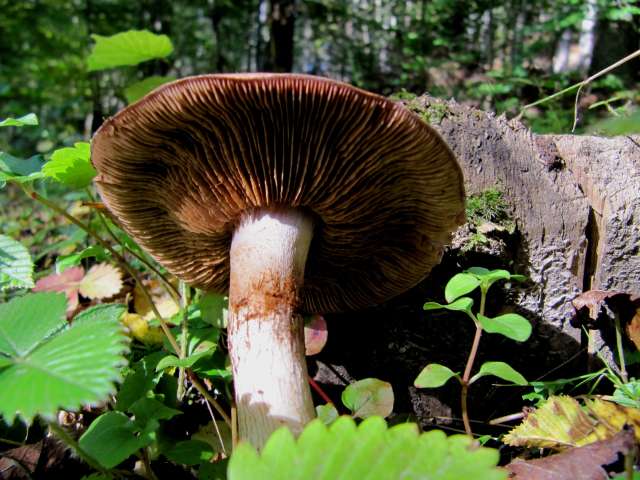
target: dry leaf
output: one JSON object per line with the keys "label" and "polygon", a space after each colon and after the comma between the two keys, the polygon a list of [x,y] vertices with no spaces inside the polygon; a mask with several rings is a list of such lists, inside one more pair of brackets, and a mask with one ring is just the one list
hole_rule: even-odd
{"label": "dry leaf", "polygon": [[78,292],[79,284],[84,276],[84,269],[81,267],[72,267],[59,274],[52,274],[42,278],[37,281],[33,290],[35,292],[43,291],[64,292],[68,300],[67,313],[73,312],[78,307]]}
{"label": "dry leaf", "polygon": [[[150,294],[155,305],[162,318],[168,320],[180,311],[180,307],[166,291],[160,282],[156,280],[149,280],[144,282],[146,289]],[[134,311],[149,321],[155,318],[154,313],[149,303],[140,286],[136,284],[134,291]]]}
{"label": "dry leaf", "polygon": [[305,354],[309,356],[317,354],[323,349],[327,341],[328,336],[327,325],[323,316],[315,314],[311,317],[310,321],[305,324],[304,328],[305,350]]}
{"label": "dry leaf", "polygon": [[604,467],[617,461],[620,454],[625,455],[634,447],[634,436],[631,429],[624,429],[611,438],[593,443],[589,445],[570,449],[562,453],[539,459],[525,461],[517,459],[505,467],[511,474],[511,478],[523,480],[604,480],[610,478]]}
{"label": "dry leaf", "polygon": [[543,406],[528,414],[524,421],[503,438],[503,442],[508,445],[559,449],[590,444],[596,441],[610,438],[620,431],[625,424],[630,424],[634,426],[640,439],[640,410],[596,398],[585,400],[585,405],[581,406],[574,398],[566,396],[551,396]]}
{"label": "dry leaf", "polygon": [[109,264],[101,263],[93,266],[87,273],[80,283],[79,288],[80,294],[85,297],[92,299],[102,299],[111,297],[117,294],[122,289],[122,274],[117,268]]}

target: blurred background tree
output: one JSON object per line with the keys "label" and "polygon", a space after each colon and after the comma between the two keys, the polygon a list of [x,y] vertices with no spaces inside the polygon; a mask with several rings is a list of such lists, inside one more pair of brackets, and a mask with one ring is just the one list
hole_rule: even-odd
{"label": "blurred background tree", "polygon": [[[88,138],[104,119],[126,104],[125,88],[133,82],[153,75],[177,77],[202,73],[258,71],[297,72],[333,77],[385,95],[402,90],[451,98],[500,113],[516,114],[524,104],[558,91],[640,48],[640,2],[636,0],[428,0],[113,0],[0,0],[0,118],[32,111],[40,117],[41,128],[20,132],[20,139],[7,137],[15,132],[3,132],[0,143],[9,142],[16,153],[48,152],[53,146]],[[91,34],[110,35],[129,29],[145,29],[170,36],[176,49],[168,59],[148,62],[136,67],[88,73],[85,62],[92,44]],[[620,115],[637,103],[640,62],[636,59],[590,85],[582,97],[583,107],[597,106],[581,126],[598,118],[597,110]],[[572,124],[572,96],[526,112],[525,120],[538,132],[567,132]]]}

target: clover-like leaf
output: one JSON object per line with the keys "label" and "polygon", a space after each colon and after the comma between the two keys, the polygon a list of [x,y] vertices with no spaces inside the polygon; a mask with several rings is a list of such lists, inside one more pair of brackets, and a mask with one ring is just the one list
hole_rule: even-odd
{"label": "clover-like leaf", "polygon": [[124,93],[126,99],[128,103],[132,103],[143,97],[156,88],[164,84],[175,80],[175,77],[169,76],[151,76],[132,84],[125,88]]}
{"label": "clover-like leaf", "polygon": [[532,332],[532,327],[529,321],[520,315],[515,313],[509,313],[492,318],[487,317],[483,315],[478,314],[478,320],[482,326],[483,330],[489,333],[497,333],[517,341],[522,342],[528,339]]}
{"label": "clover-like leaf", "polygon": [[33,263],[31,257],[27,248],[17,241],[5,235],[0,235],[0,291],[17,288],[31,288],[34,286],[33,277]]}
{"label": "clover-like leaf", "polygon": [[436,363],[433,363],[428,365],[423,369],[415,380],[414,385],[419,388],[437,388],[447,383],[448,380],[459,375],[447,367]]}
{"label": "clover-like leaf", "polygon": [[156,371],[160,371],[166,368],[176,367],[185,368],[189,368],[193,366],[196,362],[203,358],[212,354],[214,350],[214,348],[208,350],[187,356],[187,357],[181,359],[173,355],[168,355],[163,358],[159,362],[156,367]]}
{"label": "clover-like leaf", "polygon": [[72,147],[61,148],[54,151],[51,158],[42,168],[42,174],[47,178],[53,179],[71,188],[77,189],[89,186],[97,173],[90,162],[90,144],[86,142],[78,142]]}
{"label": "clover-like leaf", "polygon": [[329,425],[339,418],[339,414],[337,410],[333,404],[327,403],[328,404],[318,405],[315,407],[317,418],[321,420],[325,425]]}
{"label": "clover-like leaf", "polygon": [[291,480],[320,480],[353,479],[384,480],[405,478],[410,479],[448,480],[452,479],[497,480],[506,479],[508,474],[496,467],[499,457],[497,450],[473,446],[471,438],[461,435],[446,436],[443,432],[436,430],[420,434],[416,425],[406,423],[389,428],[381,417],[372,417],[357,425],[350,417],[341,417],[327,428],[320,420],[315,420],[306,426],[297,441],[288,429],[282,427],[271,436],[260,454],[250,445],[242,442],[234,450],[228,466],[228,480],[284,479]]}
{"label": "clover-like leaf", "polygon": [[123,305],[101,305],[90,309],[75,317],[73,325],[68,326],[64,318],[66,303],[63,295],[47,292],[30,294],[13,300],[0,306],[0,357],[3,361],[0,370],[0,414],[9,422],[18,414],[28,423],[37,413],[51,419],[59,408],[74,409],[81,405],[98,403],[114,391],[114,382],[120,378],[120,367],[125,363],[126,339],[118,319],[124,310]]}
{"label": "clover-like leaf", "polygon": [[342,401],[344,405],[352,411],[355,417],[365,418],[376,415],[384,417],[390,415],[393,409],[394,399],[393,389],[390,383],[373,378],[362,379],[347,386],[342,394]]}
{"label": "clover-like leaf", "polygon": [[92,35],[95,44],[87,60],[88,71],[94,71],[123,66],[133,66],[148,60],[165,57],[171,54],[174,46],[168,36],[155,34],[146,30],[130,30],[110,36]]}
{"label": "clover-like leaf", "polygon": [[17,118],[9,117],[1,121],[0,122],[0,127],[8,127],[12,126],[16,127],[29,126],[38,126],[38,119],[35,113],[29,113]]}
{"label": "clover-like leaf", "polygon": [[450,279],[445,288],[445,298],[449,304],[461,296],[469,293],[476,289],[480,284],[479,279],[474,275],[467,273],[458,273]]}
{"label": "clover-like leaf", "polygon": [[485,362],[481,367],[478,373],[473,376],[470,380],[471,383],[484,376],[495,376],[511,383],[518,385],[524,386],[528,384],[527,380],[518,372],[505,362]]}

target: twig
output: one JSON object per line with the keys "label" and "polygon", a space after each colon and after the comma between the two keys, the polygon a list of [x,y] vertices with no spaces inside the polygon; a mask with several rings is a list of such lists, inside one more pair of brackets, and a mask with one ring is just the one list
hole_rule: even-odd
{"label": "twig", "polygon": [[191,382],[203,397],[213,405],[216,410],[221,416],[225,422],[231,427],[232,422],[229,416],[219,404],[210,394],[204,386],[190,369],[187,369],[187,373]]}
{"label": "twig", "polygon": [[551,95],[524,106],[522,108],[516,119],[520,119],[526,110],[532,107],[537,106],[559,97],[574,90],[578,89],[576,97],[576,106],[574,110],[574,126],[572,130],[575,130],[577,115],[577,102],[580,89],[595,79],[607,73],[634,58],[640,55],[640,50],[638,50],[618,61],[606,68],[583,81],[579,82]]}

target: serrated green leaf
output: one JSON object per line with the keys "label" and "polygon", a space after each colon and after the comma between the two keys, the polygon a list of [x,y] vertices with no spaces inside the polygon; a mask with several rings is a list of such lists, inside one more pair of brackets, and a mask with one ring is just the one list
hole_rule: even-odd
{"label": "serrated green leaf", "polygon": [[528,339],[532,332],[532,327],[529,321],[520,315],[513,313],[509,313],[492,318],[487,317],[479,314],[477,318],[485,331],[489,333],[497,333],[514,340],[522,342]]}
{"label": "serrated green leaf", "polygon": [[511,383],[518,385],[524,386],[528,384],[527,380],[518,372],[505,362],[485,362],[481,367],[478,373],[473,376],[470,380],[471,383],[484,376],[495,376]]}
{"label": "serrated green leaf", "polygon": [[96,42],[87,60],[87,71],[94,71],[123,66],[133,66],[146,61],[158,58],[163,58],[171,54],[174,46],[168,36],[155,34],[146,30],[130,30],[107,37],[99,35],[92,35],[92,39]]}
{"label": "serrated green leaf", "polygon": [[473,300],[469,297],[463,297],[458,299],[452,303],[448,304],[440,304],[436,302],[428,302],[424,304],[423,308],[425,311],[441,309],[444,309],[452,311],[463,311],[473,318],[472,312]]}
{"label": "serrated green leaf", "polygon": [[364,418],[371,416],[378,415],[384,417],[388,416],[392,412],[394,400],[393,390],[391,384],[374,378],[369,378],[357,381],[347,386],[342,394],[342,401],[344,405],[352,411],[355,417]]}
{"label": "serrated green leaf", "polygon": [[17,118],[9,117],[1,121],[0,122],[0,127],[8,127],[13,126],[17,127],[28,126],[38,126],[38,119],[35,113],[29,113]]}
{"label": "serrated green leaf", "polygon": [[260,455],[249,445],[241,442],[234,451],[229,462],[228,480],[253,480],[257,479],[304,480],[365,479],[369,480],[412,479],[447,480],[471,478],[475,480],[493,480],[506,479],[508,474],[496,467],[499,458],[498,451],[482,447],[472,447],[472,439],[462,435],[447,437],[440,430],[421,434],[414,424],[403,424],[388,428],[383,420],[378,417],[372,417],[364,421],[358,427],[350,417],[341,417],[328,428],[319,420],[311,422],[296,441],[288,430],[280,429],[273,434]]}
{"label": "serrated green leaf", "polygon": [[450,379],[458,375],[458,374],[447,367],[439,364],[434,363],[428,365],[423,369],[414,382],[414,385],[419,388],[437,388],[445,384]]}
{"label": "serrated green leaf", "polygon": [[79,442],[81,448],[97,461],[105,468],[109,469],[116,466],[140,449],[148,445],[153,441],[153,437],[149,431],[143,431],[123,413],[114,411],[105,413],[92,422],[86,432],[80,437]]}
{"label": "serrated green leaf", "polygon": [[66,299],[63,294],[47,292],[19,296],[4,304],[0,304],[0,353],[13,363],[12,358],[26,356],[42,342],[67,326],[65,315],[66,309]]}
{"label": "serrated green leaf", "polygon": [[0,291],[16,288],[34,288],[33,275],[33,263],[30,255],[28,249],[18,242],[10,237],[4,235],[0,235]]}
{"label": "serrated green leaf", "polygon": [[186,465],[197,465],[208,461],[213,457],[214,453],[210,445],[204,441],[196,440],[179,441],[170,448],[162,452],[167,458],[179,464]]}
{"label": "serrated green leaf", "polygon": [[98,245],[94,245],[84,249],[82,251],[68,255],[59,256],[56,261],[56,273],[62,273],[67,269],[79,265],[82,260],[88,258],[95,258],[99,261],[102,261],[106,259],[108,255],[107,251],[102,247]]}
{"label": "serrated green leaf", "polygon": [[90,144],[86,142],[79,142],[74,144],[74,147],[68,147],[55,150],[52,155],[51,160],[42,166],[42,174],[47,178],[53,179],[71,188],[79,189],[90,185],[97,172],[90,163]]}
{"label": "serrated green leaf", "polygon": [[469,293],[476,289],[480,284],[480,282],[476,276],[466,273],[458,273],[450,279],[445,288],[445,298],[449,304],[461,296]]}
{"label": "serrated green leaf", "polygon": [[175,80],[176,78],[172,76],[151,76],[130,85],[123,92],[128,103],[132,103],[143,97],[156,88],[164,84]]}
{"label": "serrated green leaf", "polygon": [[0,371],[0,414],[8,421],[19,415],[28,422],[37,414],[52,418],[59,408],[75,409],[79,406],[98,403],[114,390],[114,382],[119,379],[120,367],[125,363],[126,339],[119,318],[125,308],[120,305],[103,305],[88,310],[77,316],[72,326],[60,329],[61,320],[66,304],[62,295],[50,293],[37,293],[21,297],[1,306],[0,315],[3,354],[12,363]]}

